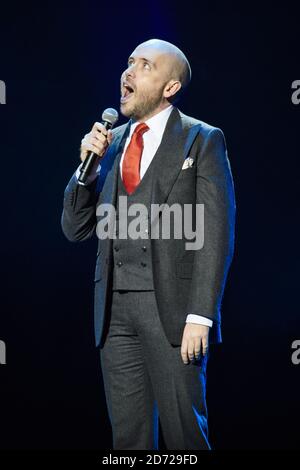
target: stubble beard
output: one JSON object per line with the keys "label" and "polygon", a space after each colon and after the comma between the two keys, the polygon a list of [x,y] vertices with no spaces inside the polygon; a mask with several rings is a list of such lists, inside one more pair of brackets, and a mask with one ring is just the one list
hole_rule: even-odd
{"label": "stubble beard", "polygon": [[120,110],[123,115],[128,118],[138,121],[145,120],[143,119],[152,114],[157,109],[158,109],[162,101],[162,93],[163,87],[154,94],[138,92],[138,96],[133,96],[134,103],[130,103],[123,105],[121,105]]}

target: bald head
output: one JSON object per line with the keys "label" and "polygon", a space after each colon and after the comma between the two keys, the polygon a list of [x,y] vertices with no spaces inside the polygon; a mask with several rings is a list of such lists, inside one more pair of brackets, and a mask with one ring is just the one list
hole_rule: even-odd
{"label": "bald head", "polygon": [[150,118],[164,109],[175,103],[189,83],[191,78],[191,71],[190,66],[186,57],[181,50],[169,42],[157,39],[151,39],[137,46],[128,59],[127,67],[123,72],[121,76],[121,89],[120,110],[123,115],[142,122]]}
{"label": "bald head", "polygon": [[136,49],[137,52],[139,48],[148,48],[154,50],[165,59],[167,77],[166,75],[166,80],[171,80],[171,79],[180,81],[183,90],[188,86],[191,79],[191,68],[189,63],[184,53],[177,47],[171,43],[163,40],[157,39],[151,39],[139,45]]}

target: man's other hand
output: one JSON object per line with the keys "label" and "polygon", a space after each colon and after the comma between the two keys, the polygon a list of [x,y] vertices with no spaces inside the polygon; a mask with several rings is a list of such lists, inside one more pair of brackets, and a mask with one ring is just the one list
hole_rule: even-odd
{"label": "man's other hand", "polygon": [[206,355],[208,351],[209,326],[202,325],[193,323],[186,323],[183,334],[182,338],[181,349],[181,356],[184,364],[187,364],[194,359],[199,359],[201,354]]}

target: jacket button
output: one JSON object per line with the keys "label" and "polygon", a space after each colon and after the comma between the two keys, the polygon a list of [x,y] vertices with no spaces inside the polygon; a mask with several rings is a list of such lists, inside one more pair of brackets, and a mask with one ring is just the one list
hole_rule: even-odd
{"label": "jacket button", "polygon": [[145,253],[147,251],[147,247],[145,246],[143,246],[142,249]]}
{"label": "jacket button", "polygon": [[120,267],[124,264],[123,263],[122,261],[118,261],[117,264],[118,267]]}
{"label": "jacket button", "polygon": [[141,264],[144,268],[145,267],[148,265],[144,262],[141,262]]}

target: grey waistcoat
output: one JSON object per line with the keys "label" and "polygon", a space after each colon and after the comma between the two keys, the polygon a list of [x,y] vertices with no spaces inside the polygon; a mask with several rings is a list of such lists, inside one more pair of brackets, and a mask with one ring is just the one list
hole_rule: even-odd
{"label": "grey waistcoat", "polygon": [[[154,166],[151,162],[146,172],[134,192],[130,196],[126,191],[120,173],[120,168],[118,171],[118,181],[116,209],[116,218],[117,222],[116,237],[113,241],[113,257],[114,261],[113,276],[113,290],[153,290],[153,279],[151,249],[151,241],[149,237],[150,231],[150,210],[152,181],[154,172],[153,170]],[[129,208],[134,204],[143,204],[147,209],[148,215],[144,209],[142,218],[141,213],[137,212],[130,216],[128,214]],[[134,232],[140,232],[139,238],[135,239],[131,237],[130,223],[134,221],[137,228]],[[126,216],[123,212],[127,212],[127,223],[124,231],[120,225],[120,220],[124,221]],[[124,237],[127,232],[127,238]]]}

